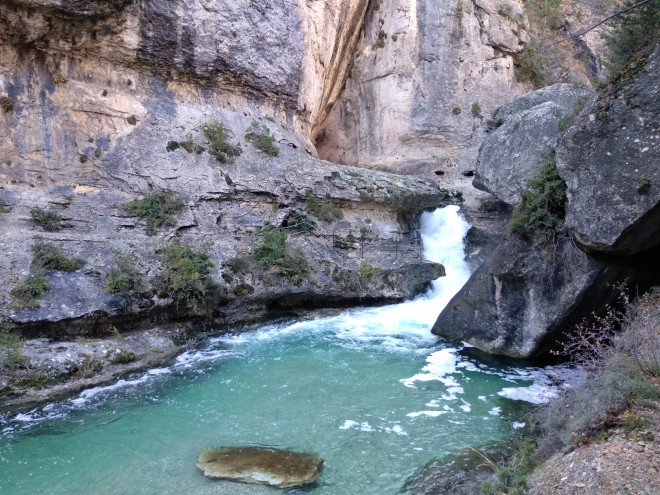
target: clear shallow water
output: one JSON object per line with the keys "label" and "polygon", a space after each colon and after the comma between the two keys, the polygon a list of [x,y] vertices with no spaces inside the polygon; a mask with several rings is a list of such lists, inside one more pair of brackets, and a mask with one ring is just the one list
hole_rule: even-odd
{"label": "clear shallow water", "polygon": [[406,478],[428,461],[463,448],[509,437],[522,411],[504,395],[538,402],[552,392],[546,371],[533,368],[501,368],[489,366],[463,354],[460,349],[439,342],[429,331],[438,313],[469,276],[463,262],[462,239],[468,227],[451,206],[423,218],[426,257],[445,263],[448,276],[435,283],[430,295],[400,305],[349,311],[335,317],[265,327],[259,331],[210,339],[203,347],[182,354],[171,367],[153,370],[113,384],[83,392],[80,396],[14,417],[0,418],[0,494],[235,494],[276,493],[270,488],[206,480],[194,466],[200,449],[232,445],[267,445],[317,453],[326,461],[317,485],[305,489],[316,494],[397,494]]}

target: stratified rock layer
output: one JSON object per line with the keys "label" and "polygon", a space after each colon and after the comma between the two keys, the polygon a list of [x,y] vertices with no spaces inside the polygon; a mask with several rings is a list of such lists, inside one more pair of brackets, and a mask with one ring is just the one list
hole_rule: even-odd
{"label": "stratified rock layer", "polygon": [[312,483],[317,479],[323,460],[313,454],[305,453],[297,453],[273,448],[251,447],[226,447],[219,449],[202,451],[197,462],[197,467],[203,471],[205,476],[210,478],[231,480],[245,483],[267,485],[279,488],[287,488]]}

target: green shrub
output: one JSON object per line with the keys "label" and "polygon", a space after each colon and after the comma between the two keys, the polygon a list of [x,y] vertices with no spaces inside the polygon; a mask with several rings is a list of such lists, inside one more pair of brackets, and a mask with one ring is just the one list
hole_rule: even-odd
{"label": "green shrub", "polygon": [[638,194],[643,195],[645,195],[649,193],[651,186],[651,182],[649,178],[647,177],[643,177],[639,179],[638,184],[637,190]]}
{"label": "green shrub", "polygon": [[[622,14],[613,19],[614,25],[610,33],[605,35],[606,42],[610,53],[608,68],[610,79],[616,78],[630,61],[643,55],[651,49],[657,41],[660,34],[660,0],[650,0],[646,3]],[[628,0],[616,9],[622,10],[640,2]],[[644,65],[638,61],[636,65]]]}
{"label": "green shrub", "polygon": [[248,271],[252,262],[248,259],[244,257],[236,257],[228,260],[223,263],[223,266],[231,270],[233,273],[238,274],[244,273]]}
{"label": "green shrub", "polygon": [[10,210],[6,208],[7,204],[5,199],[1,197],[0,198],[0,214],[5,213],[6,213]]}
{"label": "green shrub", "polygon": [[535,445],[534,440],[527,438],[509,459],[505,465],[498,465],[485,456],[487,462],[494,470],[497,477],[497,482],[492,482],[486,481],[482,483],[481,495],[523,495],[528,487],[527,482],[527,477],[535,469],[538,464],[534,459]]}
{"label": "green shrub", "polygon": [[143,199],[135,199],[124,204],[123,209],[130,215],[147,220],[147,231],[152,234],[157,228],[171,226],[175,225],[175,221],[174,216],[184,209],[184,203],[181,195],[171,190],[168,189],[144,195]]}
{"label": "green shrub", "polygon": [[454,106],[452,109],[452,114],[454,115],[458,115],[462,113],[462,110],[460,106]]}
{"label": "green shrub", "polygon": [[40,269],[26,276],[10,293],[12,300],[8,308],[17,309],[38,309],[40,306],[38,301],[50,287],[49,281],[43,269]]}
{"label": "green shrub", "polygon": [[242,149],[238,146],[231,145],[228,141],[230,137],[223,124],[215,121],[202,125],[202,131],[209,143],[209,153],[222,163],[230,162],[242,153]]}
{"label": "green shrub", "polygon": [[106,292],[118,295],[128,301],[139,297],[144,290],[144,284],[143,277],[138,266],[138,258],[134,254],[122,253],[116,252],[114,261],[115,267],[111,268],[107,275],[105,287]]}
{"label": "green shrub", "polygon": [[270,225],[261,230],[261,240],[257,245],[253,253],[253,257],[260,266],[265,269],[289,279],[293,285],[300,285],[305,277],[310,271],[309,265],[304,255],[300,249],[291,249],[287,244],[287,239],[288,235],[285,231],[281,231]]}
{"label": "green shrub", "polygon": [[543,239],[548,233],[563,224],[566,198],[566,185],[559,175],[555,164],[554,153],[544,156],[544,163],[537,175],[527,183],[527,189],[521,192],[522,199],[515,209],[513,219],[508,223],[508,228],[519,233],[531,235],[538,240]]}
{"label": "green shrub", "polygon": [[111,362],[115,364],[127,364],[135,361],[136,357],[133,352],[122,349],[118,349],[113,354],[111,358]]}
{"label": "green shrub", "polygon": [[378,37],[376,42],[373,46],[374,49],[380,48],[384,48],[385,45],[385,41],[387,37],[387,33],[385,31],[381,30],[380,30],[378,34]]}
{"label": "green shrub", "polygon": [[254,287],[248,284],[239,284],[233,289],[233,293],[238,297],[254,294]]}
{"label": "green shrub", "polygon": [[2,112],[7,113],[11,112],[14,108],[14,103],[12,99],[6,96],[2,96],[1,98],[0,96],[0,107],[4,111]]}
{"label": "green shrub", "polygon": [[54,245],[47,243],[38,238],[35,243],[30,248],[33,254],[32,269],[58,270],[59,271],[71,272],[79,269],[85,264],[85,260],[79,257],[69,258],[63,255],[61,249]]}
{"label": "green shrub", "polygon": [[477,102],[473,102],[471,105],[471,109],[472,115],[479,118],[483,118],[482,113],[481,105]]}
{"label": "green shrub", "polygon": [[178,242],[172,242],[159,249],[159,253],[163,257],[165,264],[165,274],[167,289],[175,300],[197,310],[205,305],[208,311],[217,303],[221,296],[221,291],[220,287],[209,274],[212,267],[206,247],[202,247],[196,250],[189,245]]}
{"label": "green shrub", "polygon": [[306,212],[324,222],[330,222],[342,218],[342,214],[340,210],[332,204],[332,202],[328,198],[320,199],[311,192],[306,196]]}
{"label": "green shrub", "polygon": [[513,59],[516,70],[516,79],[522,83],[531,82],[534,88],[540,88],[546,85],[547,76],[541,59],[538,54],[538,50],[535,44],[532,43],[525,46],[521,52],[515,54]]}
{"label": "green shrub", "polygon": [[89,356],[85,356],[81,364],[77,369],[73,375],[79,378],[90,378],[96,374],[97,372],[101,370],[103,366],[103,362],[99,359]]}
{"label": "green shrub", "polygon": [[304,233],[311,233],[318,227],[315,223],[307,217],[296,212],[292,212],[287,218],[282,226],[289,230],[289,232]]}
{"label": "green shrub", "polygon": [[368,263],[364,261],[362,261],[359,266],[358,270],[358,274],[359,278],[363,281],[369,278],[373,275],[375,271],[373,267]]}
{"label": "green shrub", "polygon": [[250,142],[258,149],[269,156],[277,156],[279,153],[279,149],[273,144],[275,139],[268,127],[264,125],[260,125],[257,121],[253,121],[245,136],[246,141]]}
{"label": "green shrub", "polygon": [[20,363],[22,359],[21,346],[22,348],[22,340],[19,335],[13,333],[11,325],[0,323],[0,369],[5,366],[10,367],[14,367]]}
{"label": "green shrub", "polygon": [[60,230],[61,226],[62,218],[59,214],[51,210],[45,210],[39,207],[35,207],[30,210],[31,215],[34,221],[39,225],[46,231],[52,232]]}

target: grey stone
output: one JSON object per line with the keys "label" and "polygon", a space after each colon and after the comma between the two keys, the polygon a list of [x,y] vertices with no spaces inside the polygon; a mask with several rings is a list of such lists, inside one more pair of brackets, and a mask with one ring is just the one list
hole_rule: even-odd
{"label": "grey stone", "polygon": [[637,74],[624,80],[619,80],[616,87],[604,92],[583,111],[576,125],[571,128],[561,140],[557,149],[557,167],[567,186],[566,226],[572,231],[577,241],[587,250],[619,256],[625,256],[660,246],[660,49],[656,47]]}
{"label": "grey stone", "polygon": [[478,188],[490,192],[503,201],[511,205],[518,203],[521,198],[520,193],[525,188],[527,181],[533,178],[556,146],[558,139],[594,92],[575,85],[559,84],[524,95],[498,110],[495,117],[500,125],[486,137],[480,149],[473,185]]}

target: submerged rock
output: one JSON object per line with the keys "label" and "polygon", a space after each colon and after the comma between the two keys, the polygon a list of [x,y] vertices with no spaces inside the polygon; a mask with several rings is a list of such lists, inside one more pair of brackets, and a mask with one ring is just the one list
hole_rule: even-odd
{"label": "submerged rock", "polygon": [[218,449],[206,450],[201,452],[196,466],[209,478],[224,479],[246,483],[267,485],[282,488],[292,487],[314,482],[318,476],[323,460],[315,455],[308,453],[298,453],[273,448],[251,447],[226,447]]}

